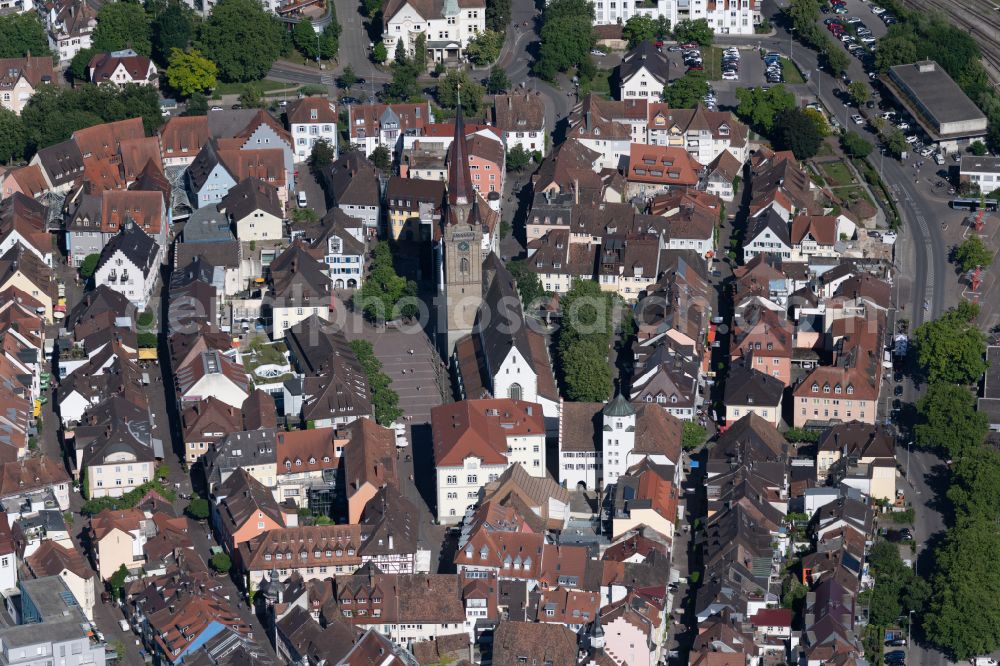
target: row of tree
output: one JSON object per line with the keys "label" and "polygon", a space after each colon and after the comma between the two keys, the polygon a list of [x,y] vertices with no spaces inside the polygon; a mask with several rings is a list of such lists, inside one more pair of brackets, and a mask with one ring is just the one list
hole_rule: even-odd
{"label": "row of tree", "polygon": [[839,42],[834,40],[819,27],[820,7],[818,0],[791,0],[788,7],[783,10],[793,29],[796,38],[804,44],[819,53],[825,63],[826,68],[835,75],[847,71],[850,64],[850,58],[845,50]]}
{"label": "row of tree", "polygon": [[570,289],[560,300],[561,320],[557,340],[558,369],[566,398],[573,401],[600,402],[610,399],[613,388],[612,373],[609,357],[614,330],[614,303],[610,294],[602,292],[598,283],[590,280],[574,280]]}
{"label": "row of tree", "polygon": [[66,140],[77,130],[105,122],[116,121],[138,116],[142,118],[147,135],[162,123],[158,92],[154,87],[130,84],[121,88],[114,86],[96,86],[88,84],[73,89],[46,87],[34,94],[19,116],[6,109],[0,109],[0,163],[5,164],[29,158],[39,149]]}
{"label": "row of tree", "polygon": [[964,301],[938,319],[921,325],[914,333],[918,364],[930,383],[927,392],[917,405],[920,421],[916,427],[917,444],[941,451],[951,459],[948,498],[952,508],[952,522],[943,541],[934,551],[935,569],[930,579],[931,594],[924,600],[913,600],[906,610],[926,609],[921,618],[927,639],[962,661],[1000,648],[1000,572],[993,564],[995,553],[1000,552],[1000,532],[996,528],[1000,515],[1000,453],[983,445],[988,429],[987,417],[976,409],[974,387],[987,367],[985,337],[975,324],[979,314],[978,305]]}
{"label": "row of tree", "polygon": [[382,363],[375,355],[373,345],[366,340],[358,339],[350,343],[353,350],[366,374],[369,386],[375,419],[379,425],[388,426],[402,416],[403,412],[399,405],[399,396],[391,387],[391,380],[382,370]]}

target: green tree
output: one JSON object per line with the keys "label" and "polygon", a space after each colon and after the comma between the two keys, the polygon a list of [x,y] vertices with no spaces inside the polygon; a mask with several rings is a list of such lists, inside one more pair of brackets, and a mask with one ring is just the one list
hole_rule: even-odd
{"label": "green tree", "polygon": [[956,308],[951,308],[936,320],[923,323],[916,330],[914,336],[918,361],[931,382],[943,382],[966,385],[978,381],[988,367],[984,360],[985,352],[985,337],[974,323],[980,311],[978,306],[963,300]]}
{"label": "green tree", "polygon": [[112,51],[131,48],[141,55],[150,55],[152,50],[150,23],[142,6],[129,2],[105,3],[98,12],[97,21],[92,37],[93,48],[97,51]]}
{"label": "green tree", "polygon": [[489,0],[486,4],[486,29],[502,33],[508,29],[511,18],[511,0]]}
{"label": "green tree", "polygon": [[244,86],[239,98],[239,102],[243,108],[263,108],[266,104],[263,94],[262,88],[256,84],[251,83]]}
{"label": "green tree", "polygon": [[213,10],[208,20],[200,31],[199,42],[205,52],[218,66],[220,79],[232,82],[260,80],[286,48],[286,34],[281,22],[274,16],[266,12],[257,0],[220,0]]}
{"label": "green tree", "polygon": [[68,71],[74,82],[81,82],[85,83],[90,81],[89,64],[92,58],[97,52],[94,48],[86,48],[77,52],[71,60]]}
{"label": "green tree", "polygon": [[405,102],[417,97],[420,93],[420,87],[417,81],[419,74],[414,64],[405,54],[405,50],[401,48],[402,42],[398,42],[394,61],[392,65],[393,78],[385,90],[384,96],[386,101],[397,102]]}
{"label": "green tree", "polygon": [[195,93],[188,99],[186,109],[183,115],[188,116],[203,115],[207,115],[208,109],[208,100],[207,96],[201,93]]}
{"label": "green tree", "polygon": [[319,40],[310,20],[301,20],[295,26],[292,32],[292,41],[295,47],[302,55],[308,59],[313,60],[317,58],[319,53]]}
{"label": "green tree", "polygon": [[707,431],[705,427],[693,422],[685,421],[683,425],[682,445],[685,450],[691,450],[696,448],[705,442],[707,438]]}
{"label": "green tree", "polygon": [[332,59],[336,57],[339,51],[339,41],[342,31],[342,26],[340,25],[336,15],[335,7],[331,4],[330,6],[332,14],[331,21],[324,29],[320,36],[320,57],[324,59]]}
{"label": "green tree", "polygon": [[526,310],[532,309],[535,303],[545,295],[545,293],[537,274],[528,267],[527,263],[523,260],[515,260],[506,265],[515,281],[523,305]]}
{"label": "green tree", "polygon": [[204,93],[212,90],[217,84],[217,78],[218,70],[214,62],[202,56],[201,52],[193,49],[185,51],[174,48],[170,55],[166,76],[168,86],[177,92],[182,97],[187,98],[196,93]]}
{"label": "green tree", "polygon": [[987,146],[980,140],[976,140],[969,146],[969,150],[973,155],[978,156],[984,156],[988,151]]}
{"label": "green tree", "polygon": [[552,79],[557,72],[564,72],[589,59],[589,53],[595,42],[593,26],[594,20],[594,9],[592,4],[586,0],[553,0],[546,7],[543,13],[540,39],[539,56],[534,66],[536,75],[546,79]]}
{"label": "green tree", "polygon": [[912,63],[918,59],[916,46],[911,37],[891,33],[879,40],[878,48],[875,54],[876,68],[884,74],[891,67],[899,64]]}
{"label": "green tree", "polygon": [[982,413],[975,410],[976,397],[965,387],[943,382],[930,383],[928,391],[917,404],[920,421],[915,428],[918,445],[930,448],[938,448],[944,450],[950,459],[960,459],[968,452],[980,446],[989,429],[986,416]]}
{"label": "green tree", "polygon": [[30,52],[32,56],[42,56],[50,54],[48,42],[44,27],[36,12],[27,12],[8,14],[0,17],[0,58],[17,58],[24,57]]}
{"label": "green tree", "polygon": [[512,86],[511,82],[506,72],[502,67],[496,65],[491,68],[486,87],[486,92],[491,95],[495,95],[502,94]]}
{"label": "green tree", "polygon": [[708,82],[704,71],[690,70],[682,77],[664,87],[663,98],[670,107],[680,109],[691,108],[699,104],[708,91]]}
{"label": "green tree", "polygon": [[484,91],[483,87],[478,83],[472,80],[467,70],[451,69],[445,76],[438,80],[435,93],[435,98],[440,106],[447,109],[456,109],[459,97],[459,86],[461,91],[461,102],[464,113],[469,117],[477,117],[482,113]]}
{"label": "green tree", "polygon": [[783,434],[787,442],[794,443],[816,443],[819,439],[819,434],[814,431],[801,428],[790,428]]}
{"label": "green tree", "polygon": [[1000,536],[995,523],[982,519],[962,523],[948,531],[943,545],[934,553],[937,569],[931,583],[932,594],[928,610],[922,620],[927,639],[951,653],[957,662],[993,652],[1000,645],[1000,572],[995,565],[995,556],[1000,550]]}
{"label": "green tree", "polygon": [[210,561],[211,567],[216,571],[223,574],[227,574],[232,568],[232,562],[230,556],[222,551],[213,555]]}
{"label": "green tree", "polygon": [[863,159],[869,155],[873,149],[873,145],[863,138],[857,132],[851,131],[846,131],[841,137],[841,145],[845,152],[852,157]]}
{"label": "green tree", "polygon": [[398,404],[398,395],[391,387],[391,380],[382,370],[382,364],[375,355],[374,348],[370,342],[360,339],[351,341],[350,345],[368,380],[376,422],[383,426],[388,426],[399,418],[403,413]]}
{"label": "green tree", "polygon": [[387,147],[383,145],[379,145],[375,149],[368,157],[375,166],[375,167],[384,173],[390,173],[392,166],[392,155]]}
{"label": "green tree", "polygon": [[98,263],[100,259],[100,254],[88,254],[83,260],[80,265],[79,270],[80,275],[85,279],[89,279],[94,275]]}
{"label": "green tree", "polygon": [[314,170],[318,170],[329,165],[334,161],[335,153],[333,146],[325,139],[320,139],[313,144],[310,155],[309,162],[310,167]]}
{"label": "green tree", "polygon": [[504,42],[504,33],[487,30],[478,35],[470,42],[466,48],[466,53],[472,62],[479,67],[484,67],[492,63],[498,59]]}
{"label": "green tree", "polygon": [[375,63],[380,64],[385,63],[388,57],[387,50],[383,42],[379,41],[375,43],[375,44],[372,50],[372,58]]}
{"label": "green tree", "polygon": [[696,43],[704,47],[710,46],[713,42],[714,36],[714,31],[708,24],[707,19],[702,19],[690,20],[686,19],[680,21],[674,29],[674,36],[676,40],[683,43],[690,42]]}
{"label": "green tree", "polygon": [[23,158],[27,149],[28,137],[27,131],[21,118],[13,112],[8,109],[0,107],[0,164],[9,164]]}
{"label": "green tree", "polygon": [[773,134],[773,140],[776,148],[780,150],[791,150],[797,159],[802,160],[810,158],[816,155],[822,143],[823,136],[817,129],[815,124],[803,110],[796,107],[782,110],[776,119]]}
{"label": "green tree", "polygon": [[980,237],[976,233],[966,237],[961,244],[956,247],[954,251],[953,260],[961,267],[962,271],[969,271],[981,266],[985,268],[991,265],[993,258],[993,254]]}
{"label": "green tree", "polygon": [[603,402],[609,398],[613,389],[611,366],[607,359],[607,349],[592,340],[584,340],[569,347],[562,355],[562,369],[567,399],[575,401]]}
{"label": "green tree", "polygon": [[1000,453],[993,449],[979,446],[970,448],[968,452],[953,463],[950,470],[951,476],[947,496],[952,505],[957,523],[982,518],[992,522],[1000,521]]}
{"label": "green tree", "polygon": [[124,563],[119,568],[108,580],[108,584],[111,589],[113,596],[117,599],[121,598],[125,582],[129,575],[129,572]]}
{"label": "green tree", "polygon": [[507,171],[518,171],[524,168],[530,163],[531,156],[519,143],[507,152],[506,167]]}
{"label": "green tree", "polygon": [[848,70],[851,61],[846,50],[842,46],[839,42],[826,37],[823,37],[823,45],[820,51],[824,57],[827,69],[835,75],[837,75]]}
{"label": "green tree", "polygon": [[759,133],[769,136],[774,128],[776,120],[782,111],[796,107],[795,96],[783,86],[779,84],[767,90],[759,87],[749,89],[741,88],[735,90],[738,104],[736,111],[737,115]]}
{"label": "green tree", "polygon": [[350,64],[347,64],[339,78],[339,85],[346,90],[350,90],[358,82],[358,77]]}
{"label": "green tree", "polygon": [[644,15],[634,15],[627,20],[623,27],[623,37],[627,40],[629,49],[633,49],[644,41],[653,41],[669,33],[670,29],[670,21],[664,17],[656,18]]}
{"label": "green tree", "polygon": [[[420,33],[415,40],[414,49],[414,53],[412,59],[412,65],[417,77],[426,74],[427,68],[427,38],[426,33]],[[397,45],[402,44],[401,40]]]}
{"label": "green tree", "polygon": [[194,33],[195,26],[193,12],[186,6],[178,2],[173,2],[151,22],[152,56],[162,65],[167,63],[173,49],[185,50],[189,46]]}
{"label": "green tree", "polygon": [[905,139],[903,132],[897,128],[892,128],[885,137],[885,145],[890,154],[898,158],[902,156],[902,154],[908,150],[908,145]]}
{"label": "green tree", "polygon": [[394,268],[391,250],[386,242],[380,242],[375,246],[370,264],[369,275],[355,297],[355,303],[369,320],[382,321],[395,319],[400,316],[411,317],[417,313],[416,297],[417,293],[416,285],[412,280],[408,280],[398,274]]}
{"label": "green tree", "polygon": [[869,87],[866,83],[859,80],[855,80],[850,83],[848,87],[848,92],[853,103],[859,107],[865,104],[871,97],[871,92]]}
{"label": "green tree", "polygon": [[206,499],[198,497],[193,497],[185,511],[190,517],[196,520],[203,521],[209,517],[210,513],[209,501]]}

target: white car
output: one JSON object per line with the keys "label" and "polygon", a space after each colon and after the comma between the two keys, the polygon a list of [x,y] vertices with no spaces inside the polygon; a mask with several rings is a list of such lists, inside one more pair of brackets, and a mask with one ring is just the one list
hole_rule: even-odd
{"label": "white car", "polygon": [[593,50],[589,53],[593,56],[601,57],[605,55],[606,55],[603,51],[596,49]]}
{"label": "white car", "polygon": [[738,80],[738,74],[734,71],[729,70],[722,73],[722,80]]}
{"label": "white car", "polygon": [[919,153],[921,156],[928,157],[934,152],[934,146],[926,146],[920,150]]}
{"label": "white car", "polygon": [[847,23],[852,24],[857,24],[862,22],[862,19],[856,16],[852,16],[847,19]]}
{"label": "white car", "polygon": [[917,136],[915,135],[911,135],[906,137],[906,142],[911,145],[916,144],[919,140]]}
{"label": "white car", "polygon": [[870,9],[873,14],[878,15],[885,13],[885,9],[878,6],[873,5]]}
{"label": "white car", "polygon": [[864,124],[864,120],[862,116],[858,114],[855,114],[851,116],[852,123],[853,122],[858,125],[860,125]]}
{"label": "white car", "polygon": [[905,122],[900,122],[896,127],[902,131],[906,131],[910,129],[910,127],[909,123]]}

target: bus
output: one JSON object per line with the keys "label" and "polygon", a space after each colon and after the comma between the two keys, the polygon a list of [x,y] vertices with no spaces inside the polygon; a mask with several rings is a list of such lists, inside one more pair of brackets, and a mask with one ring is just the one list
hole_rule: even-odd
{"label": "bus", "polygon": [[952,209],[974,211],[978,211],[982,202],[986,211],[995,212],[998,208],[998,204],[997,200],[991,199],[982,200],[973,198],[952,199],[949,204]]}

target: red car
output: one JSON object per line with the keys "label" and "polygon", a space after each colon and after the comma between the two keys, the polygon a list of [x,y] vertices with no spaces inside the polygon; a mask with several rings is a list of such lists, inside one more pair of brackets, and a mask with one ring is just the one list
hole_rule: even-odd
{"label": "red car", "polygon": [[688,67],[688,71],[693,71],[691,70],[699,71],[703,71],[704,69],[703,65],[699,64],[694,64]]}
{"label": "red car", "polygon": [[695,43],[688,43],[680,45],[682,46],[680,47],[685,50],[699,49],[699,45]]}

